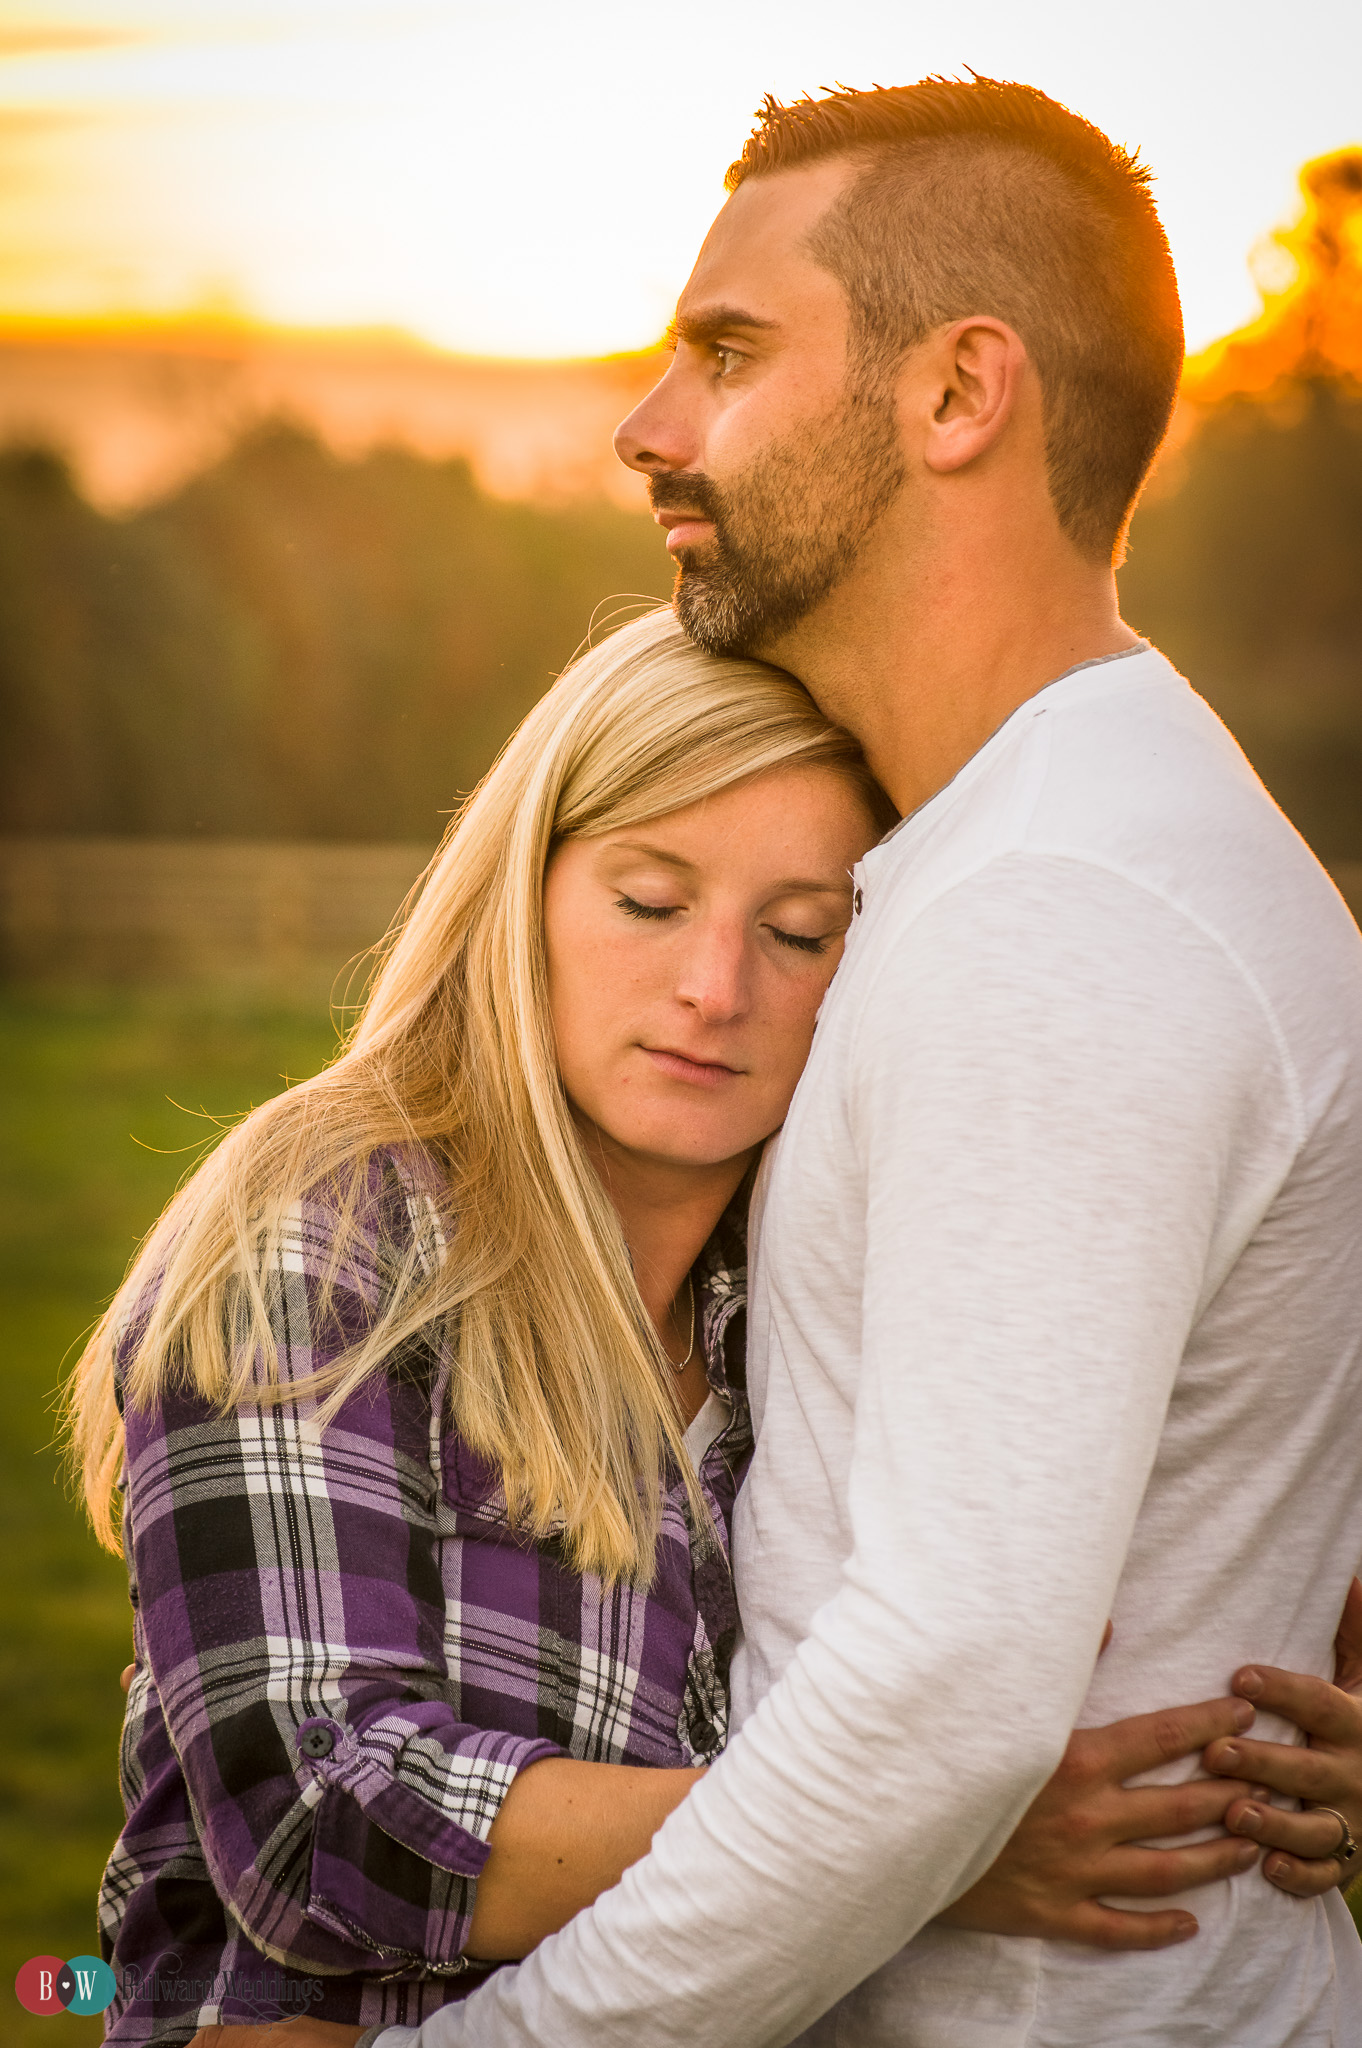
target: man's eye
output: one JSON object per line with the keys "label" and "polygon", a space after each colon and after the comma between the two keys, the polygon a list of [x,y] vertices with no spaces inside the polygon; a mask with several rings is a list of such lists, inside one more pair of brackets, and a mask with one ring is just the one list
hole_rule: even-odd
{"label": "man's eye", "polygon": [[742,364],[745,359],[741,352],[721,343],[715,343],[714,348],[718,372],[721,377],[726,376],[734,368]]}
{"label": "man's eye", "polygon": [[828,941],[825,937],[812,937],[793,933],[769,924],[767,928],[778,944],[806,953],[820,954],[825,953]]}
{"label": "man's eye", "polygon": [[648,921],[664,921],[675,915],[679,906],[661,906],[644,904],[626,895],[622,895],[617,901],[616,907],[620,908],[628,915],[637,919]]}

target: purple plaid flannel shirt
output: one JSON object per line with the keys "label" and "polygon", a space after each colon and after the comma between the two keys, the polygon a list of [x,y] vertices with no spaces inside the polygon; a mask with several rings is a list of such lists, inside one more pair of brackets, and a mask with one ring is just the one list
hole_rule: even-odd
{"label": "purple plaid flannel shirt", "polygon": [[[490,1827],[517,1770],[549,1755],[662,1767],[709,1762],[726,1738],[728,1664],[737,1618],[726,1552],[734,1496],[752,1446],[743,1382],[745,1247],[737,1209],[721,1222],[695,1269],[710,1386],[732,1402],[732,1419],[703,1457],[700,1478],[723,1548],[696,1535],[679,1475],[667,1485],[655,1580],[646,1592],[572,1571],[557,1539],[535,1542],[509,1528],[497,1475],[463,1443],[447,1417],[448,1355],[438,1339],[414,1346],[319,1430],[309,1396],[219,1414],[196,1395],[169,1389],[152,1412],[128,1411],[125,1520],[137,1657],[120,1758],[126,1822],[106,1868],[99,1900],[102,1948],[120,1980],[105,2039],[118,2043],[187,2044],[201,2024],[260,2021],[303,2012],[338,2022],[414,2024],[488,1974],[462,1956]],[[366,1183],[361,1246],[323,1314],[320,1285],[332,1246],[327,1206],[305,1203],[292,1221],[279,1264],[276,1321],[283,1379],[301,1379],[356,1338],[403,1249],[437,1259],[444,1247],[424,1165],[396,1152],[374,1161]]]}

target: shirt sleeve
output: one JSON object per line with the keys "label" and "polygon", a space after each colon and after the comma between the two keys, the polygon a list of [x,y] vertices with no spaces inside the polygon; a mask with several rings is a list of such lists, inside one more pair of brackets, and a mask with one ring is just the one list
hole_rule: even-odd
{"label": "shirt sleeve", "polygon": [[[263,1953],[296,1969],[348,1973],[414,1964],[457,1969],[492,1823],[517,1770],[561,1751],[556,1744],[469,1724],[456,1711],[444,1651],[446,1609],[437,1545],[439,1389],[434,1357],[411,1358],[356,1392],[323,1430],[306,1391],[221,1414],[185,1390],[168,1389],[154,1410],[127,1413],[127,1518],[130,1556],[147,1657],[213,1883],[229,1911]],[[287,1387],[326,1362],[368,1319],[380,1281],[363,1257],[323,1289],[331,1251],[327,1214],[304,1208],[284,1244],[277,1316],[281,1378]]]}
{"label": "shirt sleeve", "polygon": [[[772,1691],[622,1883],[522,1964],[422,2025],[418,2048],[777,2048],[878,1967],[988,1866],[1059,1759],[1081,1707],[1190,1331],[1259,1220],[1297,1144],[1274,1030],[1247,979],[1216,941],[1151,892],[1095,867],[1026,855],[957,887],[888,946],[870,988],[860,981],[840,1088],[851,1164],[844,1195],[863,1210],[865,1258],[849,1501],[852,1546],[838,1586]],[[801,1182],[797,1144],[778,1159],[762,1234],[758,1291],[781,1288],[780,1205]]]}

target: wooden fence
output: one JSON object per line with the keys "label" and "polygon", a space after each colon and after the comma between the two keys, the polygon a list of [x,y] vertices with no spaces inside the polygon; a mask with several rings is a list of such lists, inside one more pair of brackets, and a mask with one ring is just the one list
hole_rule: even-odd
{"label": "wooden fence", "polygon": [[51,979],[107,981],[252,979],[266,984],[334,977],[378,942],[431,855],[431,848],[412,844],[144,840],[115,838],[0,838],[0,971],[11,980]]}
{"label": "wooden fence", "polygon": [[[43,838],[0,838],[0,973],[13,980],[253,980],[282,985],[333,980],[379,940],[430,856],[431,848],[409,844]],[[1336,866],[1334,879],[1362,922],[1362,863]]]}

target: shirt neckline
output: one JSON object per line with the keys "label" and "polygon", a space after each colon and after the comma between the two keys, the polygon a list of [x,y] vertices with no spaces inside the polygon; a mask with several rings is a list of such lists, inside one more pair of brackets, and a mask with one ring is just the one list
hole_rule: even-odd
{"label": "shirt neckline", "polygon": [[1047,708],[1039,701],[1082,672],[1110,665],[1128,657],[1157,653],[1151,642],[1141,636],[1135,644],[1107,655],[1088,658],[1073,665],[1043,685],[1007,716],[960,767],[947,783],[898,821],[864,857],[870,859],[889,846],[895,838],[959,786],[994,748],[1011,726],[1028,714],[1035,714]]}

